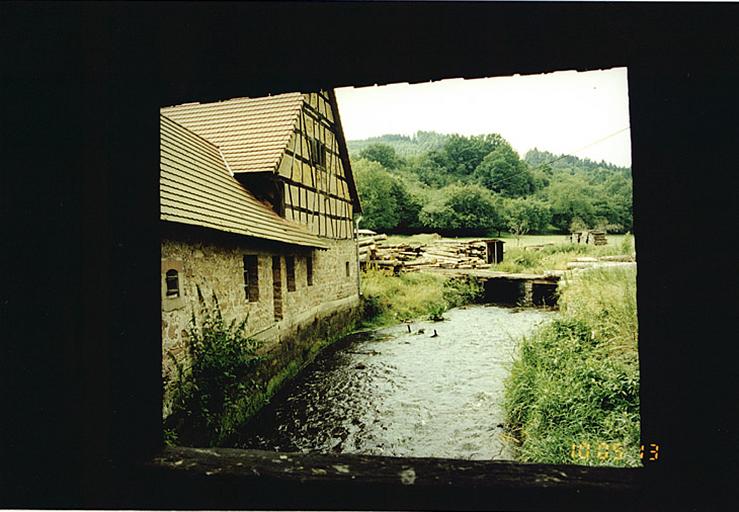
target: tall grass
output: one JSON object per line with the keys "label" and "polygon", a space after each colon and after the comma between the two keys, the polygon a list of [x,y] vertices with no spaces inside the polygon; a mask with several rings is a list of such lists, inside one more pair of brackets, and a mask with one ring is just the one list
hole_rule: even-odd
{"label": "tall grass", "polygon": [[563,284],[560,297],[561,317],[536,331],[532,336],[523,340],[505,387],[505,409],[508,432],[517,443],[517,458],[523,462],[626,466],[639,465],[639,374],[637,348],[638,344],[635,283],[636,269],[612,267],[590,270]]}
{"label": "tall grass", "polygon": [[492,270],[508,272],[529,272],[538,273],[548,270],[558,269],[563,270],[567,268],[567,263],[578,257],[585,256],[592,257],[626,255],[631,253],[623,250],[623,244],[598,246],[572,243],[561,243],[545,246],[536,250],[512,245],[510,247],[506,246],[504,254],[504,260],[500,263],[493,266]]}
{"label": "tall grass", "polygon": [[383,270],[369,269],[362,274],[361,281],[365,312],[365,326],[376,327],[420,318],[438,320],[447,309],[475,301],[481,294],[483,288],[473,279],[451,279],[438,275],[424,272],[393,274]]}

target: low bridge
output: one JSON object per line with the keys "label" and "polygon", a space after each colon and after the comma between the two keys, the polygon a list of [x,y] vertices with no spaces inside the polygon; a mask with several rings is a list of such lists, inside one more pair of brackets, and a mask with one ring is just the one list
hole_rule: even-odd
{"label": "low bridge", "polygon": [[460,277],[474,277],[484,285],[484,298],[486,302],[523,306],[557,306],[557,288],[561,275],[553,273],[542,274],[522,273],[512,273],[480,269],[459,269],[428,267],[421,271]]}

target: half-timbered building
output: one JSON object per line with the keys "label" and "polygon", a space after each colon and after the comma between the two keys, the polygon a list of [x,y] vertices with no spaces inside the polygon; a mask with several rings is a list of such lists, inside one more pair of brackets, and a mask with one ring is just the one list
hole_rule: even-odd
{"label": "half-timbered building", "polygon": [[165,383],[173,371],[173,361],[185,358],[190,319],[199,307],[199,296],[208,301],[215,296],[226,320],[247,318],[247,334],[263,341],[263,350],[273,355],[275,372],[308,349],[319,337],[333,335],[347,328],[356,317],[359,301],[359,281],[354,218],[360,208],[333,90],[314,93],[291,93],[259,98],[241,98],[206,104],[190,103],[160,109],[160,185],[162,341]]}

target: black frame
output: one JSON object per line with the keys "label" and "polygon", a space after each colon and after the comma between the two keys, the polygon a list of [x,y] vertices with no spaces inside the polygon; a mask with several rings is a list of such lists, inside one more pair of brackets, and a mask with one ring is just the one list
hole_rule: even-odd
{"label": "black frame", "polygon": [[[3,475],[2,506],[45,508],[166,506],[177,502],[177,492],[239,508],[278,506],[289,490],[302,508],[336,508],[591,509],[625,500],[636,509],[718,509],[734,486],[724,459],[738,437],[726,391],[735,388],[731,338],[713,330],[734,316],[732,289],[722,276],[681,279],[685,259],[673,257],[689,232],[722,241],[736,188],[736,175],[723,172],[734,157],[738,83],[736,5],[602,4],[381,4],[372,3],[167,5],[153,4],[2,4],[0,17],[4,61],[3,186],[7,240],[29,240],[8,252],[14,272],[4,276],[7,352],[2,361],[18,374],[10,378],[3,397],[11,401],[3,426],[4,460],[13,469]],[[662,446],[662,459],[639,470],[635,486],[589,486],[575,479],[555,497],[531,479],[534,468],[510,467],[520,477],[504,481],[417,487],[367,477],[341,484],[329,479],[308,484],[272,476],[243,487],[228,478],[197,478],[150,463],[162,449],[161,402],[160,292],[152,287],[159,281],[158,110],[163,105],[339,86],[628,66],[632,135],[635,229],[638,240],[642,437]],[[734,268],[727,252],[691,255],[693,268]],[[48,305],[49,288],[62,292],[65,299],[39,316],[36,304]],[[45,247],[65,247],[51,261],[37,241]],[[313,66],[315,47],[321,48],[324,66]],[[598,472],[584,471],[594,482]]]}

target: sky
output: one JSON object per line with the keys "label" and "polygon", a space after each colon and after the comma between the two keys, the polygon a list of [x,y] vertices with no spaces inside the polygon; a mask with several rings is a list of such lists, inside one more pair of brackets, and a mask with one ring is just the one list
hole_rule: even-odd
{"label": "sky", "polygon": [[631,166],[627,68],[614,68],[607,70],[581,72],[564,71],[545,74],[475,79],[451,79],[411,85],[406,83],[357,88],[349,87],[335,89],[344,133],[347,140],[357,140],[387,134],[413,135],[418,130],[469,135],[500,133],[522,157],[533,147],[557,154],[569,154],[597,161],[603,160],[621,166]]}

